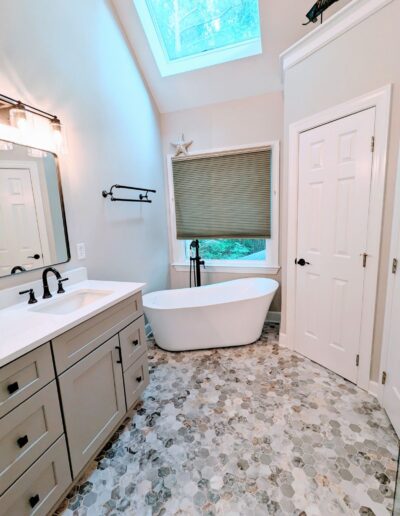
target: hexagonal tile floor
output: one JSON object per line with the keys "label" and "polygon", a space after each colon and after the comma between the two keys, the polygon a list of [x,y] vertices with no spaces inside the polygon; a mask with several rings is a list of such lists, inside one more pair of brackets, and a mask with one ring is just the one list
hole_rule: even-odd
{"label": "hexagonal tile floor", "polygon": [[66,516],[75,515],[185,515],[338,515],[342,514],[389,515],[392,508],[398,446],[398,441],[384,412],[374,398],[340,377],[297,354],[278,346],[278,328],[267,324],[260,342],[246,347],[170,354],[150,344],[151,382],[135,415],[121,427],[113,439],[100,454],[57,512]]}

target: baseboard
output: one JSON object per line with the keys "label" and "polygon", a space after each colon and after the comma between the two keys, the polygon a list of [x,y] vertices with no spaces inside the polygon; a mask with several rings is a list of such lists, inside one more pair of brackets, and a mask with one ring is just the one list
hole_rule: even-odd
{"label": "baseboard", "polygon": [[281,320],[281,312],[273,311],[269,311],[266,319],[269,322],[276,323],[280,324]]}
{"label": "baseboard", "polygon": [[288,334],[281,332],[279,334],[279,345],[282,347],[288,348],[289,347],[287,341],[287,335]]}
{"label": "baseboard", "polygon": [[371,380],[370,379],[368,392],[375,397],[381,402],[382,402],[383,396],[383,385],[378,382],[376,382]]}

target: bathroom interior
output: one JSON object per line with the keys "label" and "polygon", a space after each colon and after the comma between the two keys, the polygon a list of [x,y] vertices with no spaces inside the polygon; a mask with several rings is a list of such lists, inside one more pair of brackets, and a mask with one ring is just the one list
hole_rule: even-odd
{"label": "bathroom interior", "polygon": [[0,0],[0,516],[201,515],[400,515],[399,443],[400,431],[400,180],[400,0],[35,0]]}

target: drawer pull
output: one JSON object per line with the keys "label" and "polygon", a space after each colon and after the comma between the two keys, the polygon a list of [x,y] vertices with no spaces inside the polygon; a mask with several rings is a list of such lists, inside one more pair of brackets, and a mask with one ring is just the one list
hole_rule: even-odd
{"label": "drawer pull", "polygon": [[7,387],[7,389],[10,395],[19,390],[19,386],[18,382],[16,382],[9,384]]}
{"label": "drawer pull", "polygon": [[17,443],[20,448],[22,448],[27,444],[29,440],[27,435],[25,435],[17,439]]}
{"label": "drawer pull", "polygon": [[136,378],[137,383],[140,383],[142,381],[142,377],[140,376]]}
{"label": "drawer pull", "polygon": [[136,339],[132,341],[132,343],[134,346],[138,346],[139,345],[139,341],[140,340]]}
{"label": "drawer pull", "polygon": [[121,347],[119,346],[117,346],[114,348],[118,350],[118,357],[119,357],[117,361],[118,364],[121,364],[122,362],[122,358]]}
{"label": "drawer pull", "polygon": [[34,508],[40,500],[40,498],[38,494],[35,495],[29,498],[29,503],[32,508]]}

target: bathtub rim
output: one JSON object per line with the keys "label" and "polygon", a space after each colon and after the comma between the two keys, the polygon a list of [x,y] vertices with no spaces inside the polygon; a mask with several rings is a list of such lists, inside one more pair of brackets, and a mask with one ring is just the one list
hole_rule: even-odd
{"label": "bathtub rim", "polygon": [[268,280],[272,285],[275,284],[275,288],[271,289],[270,291],[247,297],[231,300],[225,300],[218,302],[212,302],[205,304],[184,304],[168,306],[152,306],[146,303],[146,298],[149,296],[164,292],[183,291],[191,291],[192,289],[188,287],[185,287],[181,289],[172,289],[160,290],[144,294],[142,300],[144,309],[163,311],[198,309],[203,308],[205,309],[213,306],[228,305],[236,303],[242,303],[248,301],[250,301],[264,297],[272,296],[274,297],[281,284],[276,280],[271,278],[253,277],[248,278],[243,278],[225,281],[220,282],[195,288],[204,288],[213,287],[226,284],[227,283],[239,282],[256,279]]}

